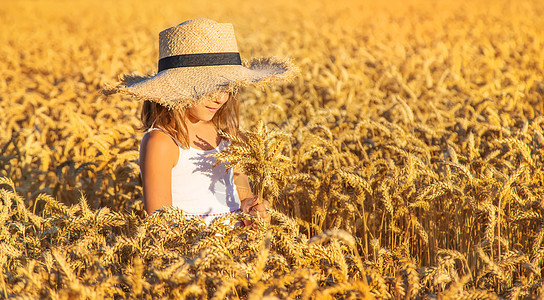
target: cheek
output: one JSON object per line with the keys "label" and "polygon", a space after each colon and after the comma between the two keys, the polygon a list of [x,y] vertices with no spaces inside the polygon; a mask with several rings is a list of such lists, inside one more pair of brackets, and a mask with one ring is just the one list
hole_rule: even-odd
{"label": "cheek", "polygon": [[219,97],[215,102],[216,103],[222,106],[229,100],[229,94],[227,93],[222,93]]}
{"label": "cheek", "polygon": [[230,104],[229,101],[235,101],[231,99],[229,99],[231,98],[227,96],[223,102],[222,105],[222,107],[227,106],[225,105]]}
{"label": "cheek", "polygon": [[227,93],[223,94],[222,99],[223,104],[225,104],[229,99],[229,95],[230,94]]}

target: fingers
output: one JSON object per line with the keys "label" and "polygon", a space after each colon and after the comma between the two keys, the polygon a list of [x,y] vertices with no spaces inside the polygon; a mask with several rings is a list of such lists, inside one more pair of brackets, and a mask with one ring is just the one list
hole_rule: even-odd
{"label": "fingers", "polygon": [[255,206],[257,204],[255,203],[258,197],[256,196],[252,196],[254,197],[247,198],[242,201],[242,203],[241,208],[244,213],[250,213],[251,208]]}
{"label": "fingers", "polygon": [[254,216],[255,217],[259,216],[261,218],[265,221],[268,222],[270,221],[270,216],[268,212],[265,210],[270,206],[265,203],[261,202],[253,206],[250,210],[250,215]]}
{"label": "fingers", "polygon": [[[269,223],[271,219],[270,214],[265,210],[270,207],[270,203],[266,200],[262,200],[255,196],[254,197],[245,199],[243,203],[242,211],[252,216],[257,218],[261,218],[264,222]],[[253,226],[257,225],[250,221],[244,221],[244,225],[248,226],[253,225]]]}
{"label": "fingers", "polygon": [[266,211],[266,207],[263,203],[259,203],[254,205],[250,208],[250,212],[256,212],[260,214]]}
{"label": "fingers", "polygon": [[246,207],[248,212],[255,210],[261,211],[264,209],[260,206],[262,206],[262,201],[259,200],[257,196],[252,197],[254,198],[248,199],[248,201],[246,203]]}

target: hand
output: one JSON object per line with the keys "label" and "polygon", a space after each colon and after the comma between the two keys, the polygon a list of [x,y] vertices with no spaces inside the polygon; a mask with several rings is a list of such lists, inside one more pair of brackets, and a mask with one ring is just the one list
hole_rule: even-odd
{"label": "hand", "polygon": [[[262,200],[261,202],[258,196],[253,196],[242,200],[241,208],[242,212],[246,213],[254,217],[260,217],[264,222],[269,223],[271,219],[270,214],[265,210],[270,207],[268,200]],[[244,219],[244,226],[248,226],[252,224],[252,222]]]}

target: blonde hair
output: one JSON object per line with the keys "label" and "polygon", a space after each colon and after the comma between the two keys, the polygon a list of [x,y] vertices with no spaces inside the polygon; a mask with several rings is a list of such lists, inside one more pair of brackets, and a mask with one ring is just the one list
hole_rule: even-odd
{"label": "blonde hair", "polygon": [[[187,108],[175,109],[171,109],[153,101],[147,100],[143,103],[140,117],[142,124],[141,129],[145,131],[151,128],[159,128],[164,130],[178,140],[185,149],[189,149],[189,143],[188,130],[185,121],[187,114]],[[217,112],[211,120],[216,128],[235,136],[240,136],[239,123],[239,108],[237,95],[229,92],[229,98]]]}

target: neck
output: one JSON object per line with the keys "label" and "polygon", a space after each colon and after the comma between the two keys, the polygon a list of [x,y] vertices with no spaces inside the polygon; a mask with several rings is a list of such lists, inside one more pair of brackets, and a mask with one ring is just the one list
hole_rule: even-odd
{"label": "neck", "polygon": [[211,150],[217,147],[221,139],[214,124],[211,120],[207,121],[200,120],[188,117],[186,120],[186,124],[188,132],[189,139],[189,143],[191,147],[203,150]]}
{"label": "neck", "polygon": [[191,130],[191,128],[197,129],[200,128],[208,128],[212,127],[215,128],[215,124],[210,120],[211,121],[205,121],[190,117],[191,116],[188,116],[185,121],[186,125],[189,130]]}

